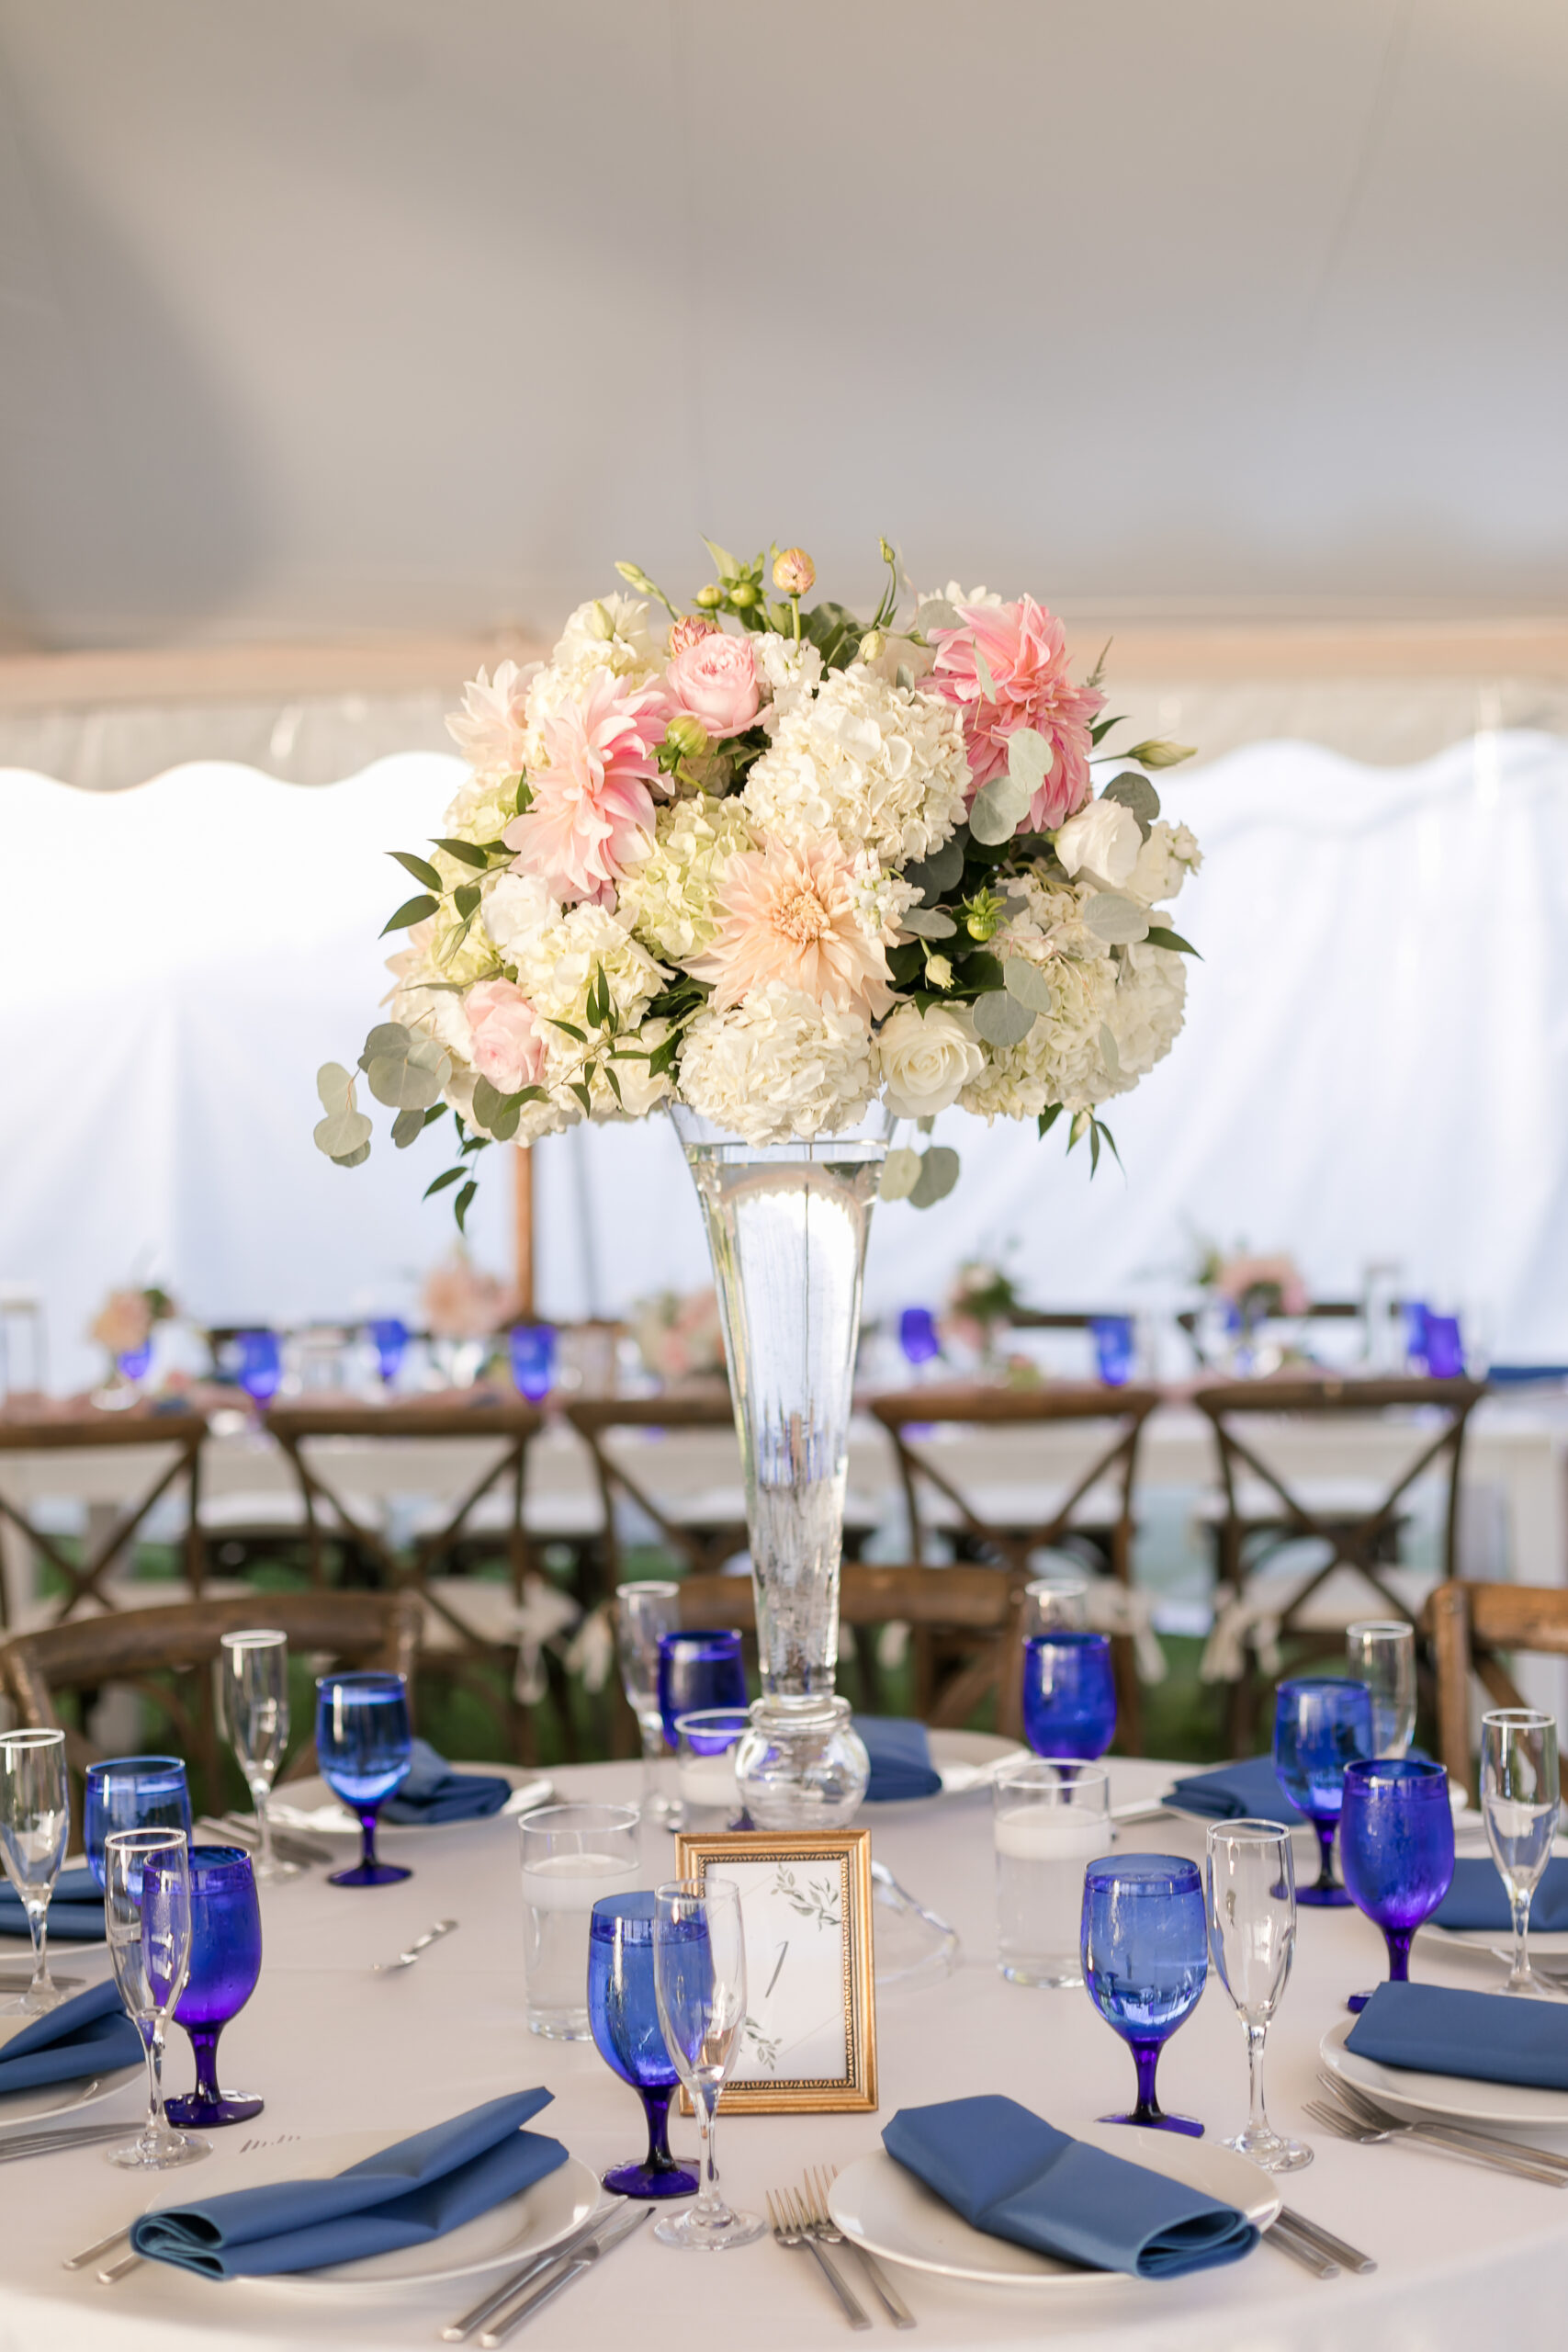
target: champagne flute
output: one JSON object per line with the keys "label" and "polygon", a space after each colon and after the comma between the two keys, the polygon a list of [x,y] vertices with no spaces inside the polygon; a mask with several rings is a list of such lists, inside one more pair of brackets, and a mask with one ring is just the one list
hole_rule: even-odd
{"label": "champagne flute", "polygon": [[674,2247],[713,2251],[752,2243],[764,2233],[765,2224],[755,2216],[732,2211],[720,2195],[714,2150],[716,2113],[720,2089],[737,2054],[747,2009],[746,1954],[739,1890],[733,1882],[709,1876],[705,1882],[677,1881],[655,1890],[653,1951],[657,2014],[666,2047],[697,2114],[700,2142],[700,2191],[694,2207],[655,2224],[656,2236]]}
{"label": "champagne flute", "polygon": [[1549,1860],[1557,1826],[1561,1791],[1556,1722],[1551,1715],[1529,1709],[1503,1709],[1483,1715],[1481,1757],[1481,1797],[1487,1842],[1509,1898],[1513,1928],[1513,1960],[1504,1992],[1551,1997],[1550,1988],[1530,1969],[1528,1948],[1529,1915],[1534,1892]]}
{"label": "champagne flute", "polygon": [[44,2014],[55,2008],[67,1996],[50,1976],[47,1950],[47,1912],[68,1843],[70,1815],[64,1733],[57,1727],[14,1731],[0,1736],[0,1852],[26,1914],[32,1949],[33,1974],[28,1989],[18,2000],[6,2005],[6,2013]]}
{"label": "champagne flute", "polygon": [[671,1801],[660,1786],[660,1768],[667,1749],[659,1693],[660,1640],[680,1629],[679,1585],[671,1581],[646,1580],[620,1585],[616,1590],[617,1650],[625,1694],[638,1724],[642,1750],[642,1809],[652,1818],[668,1818],[672,1811]]}
{"label": "champagne flute", "polygon": [[1243,2131],[1225,2143],[1269,2172],[1296,2172],[1313,2162],[1312,2148],[1278,2133],[1269,2122],[1264,2100],[1263,2070],[1267,2030],[1285,1989],[1292,1962],[1296,1931],[1296,1905],[1291,1832],[1278,1823],[1254,1820],[1214,1825],[1208,1830],[1206,1877],[1211,1958],[1243,2024],[1247,2042],[1250,2092],[1248,2121]]}
{"label": "champagne flute", "polygon": [[159,1828],[110,1833],[106,1841],[106,1929],[123,2007],[141,2036],[148,2068],[149,2110],[137,2139],[109,2151],[109,2162],[124,2168],[162,2170],[189,2164],[210,2153],[206,2140],[174,2130],[164,2117],[161,2074],[168,2020],[184,1989],[189,1971],[192,1923],[188,1845],[183,1831]]}
{"label": "champagne flute", "polygon": [[290,1727],[287,1636],[280,1631],[254,1628],[223,1634],[219,1667],[220,1712],[252,1799],[261,1844],[253,1872],[259,1883],[276,1883],[299,1876],[299,1865],[279,1860],[274,1854],[268,1804],[270,1790],[287,1745]]}
{"label": "champagne flute", "polygon": [[1400,1621],[1360,1621],[1347,1627],[1347,1655],[1350,1677],[1366,1684],[1371,1695],[1373,1746],[1371,1753],[1377,1758],[1402,1758],[1406,1755],[1416,1726],[1417,1698],[1414,1626]]}

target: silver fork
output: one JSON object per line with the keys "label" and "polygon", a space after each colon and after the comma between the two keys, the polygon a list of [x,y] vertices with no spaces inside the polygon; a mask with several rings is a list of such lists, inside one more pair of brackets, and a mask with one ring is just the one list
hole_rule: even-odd
{"label": "silver fork", "polygon": [[[1455,2138],[1446,2137],[1437,2131],[1410,2126],[1409,2135],[1419,2143],[1480,2165],[1558,2188],[1568,2186],[1568,2177],[1523,2162],[1516,2162]],[[1394,2142],[1406,2134],[1363,2122],[1342,2109],[1336,2109],[1315,2101],[1306,2101],[1304,2111],[1339,2138],[1359,2144],[1376,2144]]]}
{"label": "silver fork", "polygon": [[830,2175],[820,2167],[808,2167],[804,2174],[804,2202],[808,2226],[813,2235],[830,2245],[851,2245],[872,2288],[884,2305],[896,2327],[907,2329],[915,2326],[916,2319],[873,2255],[857,2242],[847,2238],[832,2221],[829,2208],[829,2180],[837,2177],[838,2166],[833,2166]]}
{"label": "silver fork", "polygon": [[1525,2160],[1536,2167],[1568,2177],[1568,2155],[1457,2121],[1407,2118],[1390,2111],[1359,2086],[1319,2071],[1317,2079],[1322,2086],[1356,2118],[1393,2134],[1426,2131],[1439,2132],[1446,2139],[1477,2146],[1506,2157]]}
{"label": "silver fork", "polygon": [[766,2192],[766,2203],[774,2240],[781,2245],[793,2250],[805,2249],[811,2254],[837,2298],[852,2329],[868,2330],[871,2324],[869,2317],[838,2273],[797,2211],[791,2191],[780,2189],[775,2208],[774,2192]]}
{"label": "silver fork", "polygon": [[449,1918],[437,1921],[391,1962],[378,1962],[372,1964],[372,1973],[394,1973],[413,1964],[431,1945],[459,1927],[457,1920]]}

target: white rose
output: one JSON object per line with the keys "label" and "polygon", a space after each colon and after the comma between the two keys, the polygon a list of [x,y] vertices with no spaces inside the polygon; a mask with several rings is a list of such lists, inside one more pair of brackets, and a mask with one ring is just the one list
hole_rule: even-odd
{"label": "white rose", "polygon": [[1059,830],[1055,838],[1055,854],[1067,875],[1076,876],[1084,866],[1117,889],[1133,875],[1144,840],[1133,812],[1121,804],[1102,797],[1090,802]]}
{"label": "white rose", "polygon": [[953,1105],[963,1087],[979,1076],[985,1062],[968,1011],[934,1007],[923,1013],[908,1002],[895,1012],[877,1035],[886,1102],[896,1117],[930,1117]]}

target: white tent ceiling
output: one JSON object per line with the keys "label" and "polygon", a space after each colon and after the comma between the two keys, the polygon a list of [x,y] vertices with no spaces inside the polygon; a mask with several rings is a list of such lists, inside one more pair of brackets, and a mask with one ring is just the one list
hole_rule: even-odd
{"label": "white tent ceiling", "polygon": [[1531,0],[798,0],[787,10],[692,0],[0,0],[0,630],[17,650],[550,627],[624,553],[694,585],[702,528],[750,548],[776,534],[811,546],[830,587],[874,594],[877,532],[898,537],[918,577],[958,573],[1099,612],[1549,612],[1568,606],[1568,10]]}

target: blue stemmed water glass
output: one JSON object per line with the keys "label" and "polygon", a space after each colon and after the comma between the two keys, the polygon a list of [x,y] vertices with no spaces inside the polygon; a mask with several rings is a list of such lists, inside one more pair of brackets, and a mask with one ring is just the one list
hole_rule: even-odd
{"label": "blue stemmed water glass", "polygon": [[556,1378],[557,1336],[555,1327],[546,1324],[514,1326],[510,1332],[510,1355],[514,1385],[527,1402],[539,1403],[548,1395]]}
{"label": "blue stemmed water glass", "polygon": [[1339,1678],[1305,1677],[1281,1682],[1277,1690],[1273,1755],[1276,1773],[1283,1792],[1313,1825],[1320,1844],[1320,1875],[1312,1886],[1297,1889],[1299,1905],[1348,1906],[1351,1899],[1334,1879],[1331,1857],[1341,1809],[1346,1767],[1372,1754],[1375,1746],[1371,1693],[1367,1683]]}
{"label": "blue stemmed water glass", "polygon": [[408,1347],[410,1336],[407,1325],[399,1317],[374,1318],[364,1327],[376,1351],[379,1375],[385,1386],[390,1387],[397,1376]]}
{"label": "blue stemmed water glass", "polygon": [[244,2007],[259,1978],[262,1954],[261,1918],[251,1857],[240,1848],[199,1844],[189,1849],[191,1939],[188,1975],[173,2014],[189,2036],[196,2062],[197,2078],[195,2092],[167,2099],[164,2110],[176,2126],[209,2127],[246,2120],[262,2111],[264,2100],[257,2095],[222,2091],[216,2076],[216,2048],[223,2027]]}
{"label": "blue stemmed water glass", "polygon": [[735,1629],[688,1629],[661,1635],[659,1642],[658,1699],[666,1741],[672,1751],[678,1745],[676,1718],[688,1713],[719,1708],[746,1708],[748,1702],[740,1634]]}
{"label": "blue stemmed water glass", "polygon": [[931,1310],[922,1306],[912,1306],[901,1311],[898,1325],[898,1338],[901,1351],[909,1365],[916,1368],[934,1360],[941,1353],[941,1340],[936,1318]]}
{"label": "blue stemmed water glass", "polygon": [[1156,2072],[1162,2045],[1193,2010],[1202,1993],[1208,1967],[1207,1917],[1202,1879],[1195,1863],[1171,1855],[1134,1854],[1089,1864],[1085,1872],[1081,1933],[1081,1958],[1085,1987],[1102,2018],[1130,2044],[1136,2070],[1137,2103],[1130,2113],[1100,2119],[1202,2136],[1201,2123],[1161,2110],[1156,2096]]}
{"label": "blue stemmed water glass", "polygon": [[389,1884],[410,1878],[411,1870],[378,1860],[375,1849],[376,1820],[381,1804],[401,1783],[410,1770],[412,1742],[405,1678],[395,1671],[362,1671],[333,1674],[318,1679],[317,1752],[322,1775],[336,1795],[358,1815],[362,1832],[362,1854],[358,1863],[330,1875],[329,1884],[364,1886]]}
{"label": "blue stemmed water glass", "polygon": [[[1411,1942],[1416,1930],[1438,1906],[1451,1883],[1456,1856],[1448,1776],[1440,1764],[1425,1760],[1384,1758],[1352,1762],[1345,1769],[1339,1837],[1341,1867],[1347,1889],[1358,1907],[1382,1929],[1389,1955],[1389,1982],[1407,1983]],[[1369,1996],[1352,1996],[1348,2006],[1359,2009]]]}
{"label": "blue stemmed water glass", "polygon": [[84,1845],[89,1867],[100,1891],[106,1888],[105,1839],[111,1833],[141,1829],[183,1830],[189,1841],[192,1820],[185,1763],[175,1757],[150,1755],[112,1758],[89,1765],[85,1772]]}
{"label": "blue stemmed water glass", "polygon": [[236,1360],[238,1383],[255,1404],[265,1405],[276,1393],[281,1381],[282,1366],[281,1351],[276,1333],[267,1328],[236,1332],[232,1344]]}
{"label": "blue stemmed water glass", "polygon": [[587,1984],[589,2019],[594,2043],[610,2069],[637,2092],[645,2112],[649,2146],[645,2159],[613,2167],[603,2176],[604,2187],[616,2194],[648,2199],[695,2196],[699,2185],[695,2174],[675,2163],[668,2145],[669,2108],[679,2080],[658,2017],[653,1955],[654,1894],[647,1890],[597,1899],[591,1917]]}
{"label": "blue stemmed water glass", "polygon": [[1117,1705],[1109,1637],[1102,1634],[1060,1629],[1029,1636],[1024,1646],[1022,1713],[1025,1736],[1035,1755],[1055,1759],[1095,1760],[1108,1749],[1116,1729]]}
{"label": "blue stemmed water glass", "polygon": [[1131,1378],[1134,1363],[1134,1333],[1133,1317],[1124,1316],[1093,1317],[1089,1328],[1095,1349],[1098,1376],[1104,1385],[1114,1386],[1125,1385]]}

